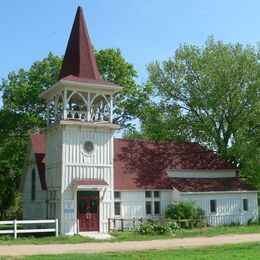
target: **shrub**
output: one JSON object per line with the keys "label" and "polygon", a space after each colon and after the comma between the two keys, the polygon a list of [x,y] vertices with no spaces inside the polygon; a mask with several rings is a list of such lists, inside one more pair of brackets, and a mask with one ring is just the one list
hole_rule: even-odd
{"label": "shrub", "polygon": [[175,230],[179,228],[177,223],[174,221],[167,221],[163,223],[159,223],[159,222],[154,220],[148,219],[148,220],[140,224],[140,225],[137,230],[138,233],[145,235],[156,235],[154,234],[160,235],[164,234],[171,233]]}
{"label": "shrub", "polygon": [[139,227],[137,228],[137,232],[144,235],[153,234],[154,232],[154,228],[152,223],[148,221],[144,221],[146,222],[141,223]]}
{"label": "shrub", "polygon": [[[181,201],[177,203],[173,203],[170,205],[168,207],[165,214],[167,218],[174,219],[174,220],[181,219],[199,219],[204,220],[205,218],[205,211],[201,208],[195,205],[194,202],[188,201]],[[183,225],[183,227],[188,228],[190,228],[190,223],[186,222],[184,222]],[[203,223],[196,223],[200,225]]]}

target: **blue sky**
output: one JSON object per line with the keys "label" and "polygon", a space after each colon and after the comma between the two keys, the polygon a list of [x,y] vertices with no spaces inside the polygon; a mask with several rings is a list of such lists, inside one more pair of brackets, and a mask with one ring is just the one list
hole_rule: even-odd
{"label": "blue sky", "polygon": [[142,82],[146,77],[145,64],[155,60],[162,60],[171,56],[181,43],[194,44],[200,46],[204,43],[208,35],[214,35],[215,39],[227,42],[248,44],[255,45],[260,39],[259,35],[260,21],[260,0],[143,0],[48,0],[40,1],[30,0],[24,1],[16,0],[0,1],[0,33],[1,37],[0,46],[0,78],[6,77],[8,72],[22,68],[28,69],[34,61],[43,59],[51,51],[59,56],[64,53],[76,10],[78,5],[83,7],[90,35],[92,42],[97,49],[112,47],[120,48],[125,58],[133,64],[139,75],[138,82]]}

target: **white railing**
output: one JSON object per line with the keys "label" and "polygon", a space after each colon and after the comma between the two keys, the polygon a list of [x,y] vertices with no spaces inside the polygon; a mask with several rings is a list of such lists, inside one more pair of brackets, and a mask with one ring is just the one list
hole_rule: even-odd
{"label": "white railing", "polygon": [[[18,232],[19,233],[37,233],[54,232],[57,237],[58,235],[58,219],[55,219],[51,220],[22,220],[4,221],[0,221],[0,234],[14,234],[14,237],[16,240]],[[47,228],[29,229],[18,229],[17,226],[19,224],[55,224],[53,228]],[[1,230],[1,225],[13,225],[13,229],[3,230]]]}

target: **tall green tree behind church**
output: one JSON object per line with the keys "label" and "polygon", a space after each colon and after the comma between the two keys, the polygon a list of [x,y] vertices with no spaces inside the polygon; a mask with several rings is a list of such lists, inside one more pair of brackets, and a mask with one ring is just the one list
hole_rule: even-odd
{"label": "tall green tree behind church", "polygon": [[130,137],[144,138],[154,140],[182,140],[198,142],[214,151],[222,157],[241,167],[241,174],[251,183],[260,187],[260,75],[259,50],[252,47],[239,44],[225,44],[220,41],[215,41],[213,37],[209,37],[204,47],[200,48],[196,46],[184,44],[180,46],[172,57],[162,62],[155,61],[147,66],[149,79],[147,85],[154,94],[140,119],[141,123],[141,130],[126,134]]}

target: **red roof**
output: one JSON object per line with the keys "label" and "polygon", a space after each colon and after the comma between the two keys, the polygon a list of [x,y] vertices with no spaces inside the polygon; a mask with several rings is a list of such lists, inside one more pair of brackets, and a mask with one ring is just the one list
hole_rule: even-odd
{"label": "red roof", "polygon": [[59,79],[67,80],[71,81],[96,84],[107,85],[113,85],[112,83],[102,80],[99,73],[97,66],[95,57],[92,48],[91,43],[86,24],[82,8],[78,7],[70,35],[61,69]]}
{"label": "red roof", "polygon": [[74,182],[77,186],[84,185],[92,185],[96,186],[103,185],[101,186],[105,185],[109,185],[108,184],[105,180],[99,179],[84,179],[86,180],[80,179],[76,179],[72,181],[74,181]]}
{"label": "red roof", "polygon": [[[205,170],[214,170],[237,169],[232,165],[204,147],[196,143],[155,142],[119,139],[114,139],[114,186],[116,191],[117,190],[171,189],[174,187],[182,192],[236,191],[243,190],[255,190],[255,188],[243,182],[237,178],[177,178],[171,179],[166,173],[167,169]],[[31,134],[32,147],[34,151],[41,182],[42,189],[46,189],[45,172],[45,136],[38,133]],[[93,180],[95,179],[81,180],[77,179],[73,181],[77,185],[109,185],[103,180]]]}
{"label": "red roof", "polygon": [[204,147],[196,143],[157,142],[153,142],[134,140],[115,139],[114,147],[115,151],[114,171],[115,175],[115,189],[120,190],[147,189],[171,189],[171,182],[166,172],[167,169],[206,170],[212,170],[235,169],[237,168],[230,163],[222,159],[218,156]]}
{"label": "red roof", "polygon": [[245,183],[235,176],[234,178],[175,178],[171,180],[174,188],[181,192],[203,192],[224,191],[229,191],[256,190],[256,188],[250,185]]}
{"label": "red roof", "polygon": [[31,134],[30,138],[32,146],[32,149],[34,153],[36,161],[41,185],[42,189],[43,190],[47,190],[47,188],[45,176],[45,147],[46,139],[45,135],[41,135],[40,133],[35,133]]}

